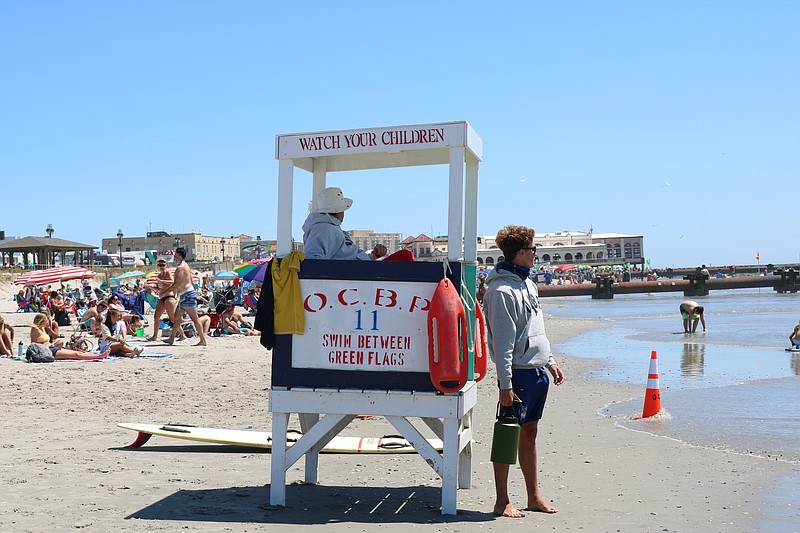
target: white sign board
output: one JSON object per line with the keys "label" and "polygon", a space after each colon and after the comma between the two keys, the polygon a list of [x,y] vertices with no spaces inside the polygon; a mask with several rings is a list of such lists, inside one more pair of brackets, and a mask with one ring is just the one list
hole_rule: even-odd
{"label": "white sign board", "polygon": [[459,123],[441,123],[407,126],[401,126],[282,135],[278,136],[277,149],[277,159],[288,159],[340,155],[427,149],[466,145],[469,125],[463,121]]}
{"label": "white sign board", "polygon": [[416,282],[301,279],[300,284],[305,316],[305,335],[292,335],[292,368],[301,368],[335,370],[428,372],[427,311],[437,284]]}

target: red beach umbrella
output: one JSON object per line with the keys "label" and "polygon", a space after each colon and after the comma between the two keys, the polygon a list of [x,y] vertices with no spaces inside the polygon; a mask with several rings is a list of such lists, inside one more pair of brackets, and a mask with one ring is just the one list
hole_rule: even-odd
{"label": "red beach umbrella", "polygon": [[39,285],[44,285],[53,283],[78,279],[89,279],[95,276],[96,273],[85,268],[74,266],[63,266],[59,267],[55,267],[44,270],[34,271],[28,272],[17,277],[14,281],[15,284],[30,286]]}

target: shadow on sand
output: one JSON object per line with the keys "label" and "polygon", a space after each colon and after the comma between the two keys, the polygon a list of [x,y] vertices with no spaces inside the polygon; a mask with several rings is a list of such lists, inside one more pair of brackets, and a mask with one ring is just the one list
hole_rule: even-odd
{"label": "shadow on sand", "polygon": [[249,486],[202,490],[181,490],[126,517],[145,520],[194,521],[229,523],[262,523],[306,525],[352,523],[358,524],[373,523],[377,524],[400,523],[430,524],[439,523],[479,523],[492,521],[496,518],[492,514],[460,511],[457,516],[445,516],[440,514],[441,491],[438,487],[418,486],[400,488],[323,486],[298,483],[286,487],[287,507],[269,507],[269,486]]}

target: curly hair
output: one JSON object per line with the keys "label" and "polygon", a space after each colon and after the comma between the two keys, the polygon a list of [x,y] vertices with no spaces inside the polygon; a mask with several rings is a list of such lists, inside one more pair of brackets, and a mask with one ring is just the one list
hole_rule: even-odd
{"label": "curly hair", "polygon": [[502,252],[507,261],[512,261],[520,250],[528,245],[533,239],[535,235],[534,229],[525,226],[511,225],[507,225],[499,230],[496,236],[495,242]]}

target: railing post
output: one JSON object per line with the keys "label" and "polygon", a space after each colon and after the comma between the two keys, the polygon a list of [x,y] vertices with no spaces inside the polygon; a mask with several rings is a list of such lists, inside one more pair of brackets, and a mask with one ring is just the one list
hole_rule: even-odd
{"label": "railing post", "polygon": [[591,299],[613,299],[613,288],[612,290],[613,278],[610,276],[596,276],[595,280],[596,287]]}
{"label": "railing post", "polygon": [[689,280],[689,287],[684,292],[684,296],[708,296],[709,291],[706,285],[706,276],[698,272],[686,275],[683,279]]}
{"label": "railing post", "polygon": [[794,293],[798,292],[798,272],[791,268],[790,269],[783,268],[775,270],[773,275],[780,275],[781,279],[780,283],[775,285],[775,290],[780,293],[785,293],[789,292]]}

